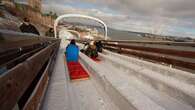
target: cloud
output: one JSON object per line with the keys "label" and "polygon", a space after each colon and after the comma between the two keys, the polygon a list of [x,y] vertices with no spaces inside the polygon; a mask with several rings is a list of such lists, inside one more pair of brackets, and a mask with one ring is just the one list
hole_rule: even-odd
{"label": "cloud", "polygon": [[195,21],[194,23],[195,15],[194,13],[195,9],[195,0],[43,0],[43,8],[45,12],[50,10],[58,12],[58,14],[71,13],[77,13],[84,14],[97,17],[105,21],[108,25],[113,27],[113,28],[137,31],[146,32],[150,32],[160,34],[182,35],[191,36],[195,35],[195,31],[192,29],[195,29]]}

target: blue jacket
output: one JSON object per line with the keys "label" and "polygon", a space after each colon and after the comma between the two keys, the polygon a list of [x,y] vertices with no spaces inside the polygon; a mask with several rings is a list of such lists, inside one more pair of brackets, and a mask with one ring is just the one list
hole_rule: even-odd
{"label": "blue jacket", "polygon": [[69,44],[66,48],[66,56],[67,62],[72,62],[70,61],[77,62],[78,62],[79,53],[79,49],[77,45]]}

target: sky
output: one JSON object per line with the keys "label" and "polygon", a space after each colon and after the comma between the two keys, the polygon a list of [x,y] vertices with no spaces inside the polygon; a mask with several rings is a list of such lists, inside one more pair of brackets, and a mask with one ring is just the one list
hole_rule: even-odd
{"label": "sky", "polygon": [[[43,12],[54,11],[59,15],[69,13],[74,13],[88,15],[93,16],[99,18],[104,21],[108,26],[116,29],[132,31],[143,32],[147,32],[157,34],[168,35],[188,37],[192,37],[195,38],[195,21],[194,23],[195,15],[195,0],[42,0],[43,6]],[[15,0],[18,1],[26,1],[24,0]]]}

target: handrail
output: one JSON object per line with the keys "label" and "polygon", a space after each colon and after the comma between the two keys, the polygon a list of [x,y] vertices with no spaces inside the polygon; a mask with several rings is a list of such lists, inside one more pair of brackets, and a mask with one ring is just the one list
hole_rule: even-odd
{"label": "handrail", "polygon": [[[12,110],[17,103],[19,107],[19,109],[29,109],[34,107],[38,107],[41,100],[39,99],[44,95],[45,91],[41,88],[44,86],[45,88],[49,79],[49,77],[52,71],[51,69],[55,60],[55,57],[57,53],[58,47],[59,49],[60,40],[58,39],[42,38],[38,38],[42,40],[37,40],[39,41],[47,43],[46,47],[38,51],[37,50],[27,53],[23,54],[23,56],[20,56],[21,58],[16,57],[16,60],[18,60],[17,58],[19,58],[19,60],[23,57],[25,57],[25,58],[12,68],[0,76],[0,106],[1,110]],[[28,94],[34,94],[39,94],[31,97],[30,98]],[[29,98],[27,102],[25,98]],[[20,47],[20,44],[18,44],[18,47]],[[34,88],[36,85],[36,89]]]}
{"label": "handrail", "polygon": [[142,40],[144,41],[140,40],[101,40],[102,42],[107,43],[132,43],[147,44],[153,44],[166,45],[181,46],[190,46],[195,47],[195,42],[181,42],[167,41],[152,41]]}
{"label": "handrail", "polygon": [[195,58],[195,51],[186,51],[174,49],[165,49],[154,47],[137,46],[134,45],[122,44],[106,44],[104,45],[110,46],[123,48],[136,50],[148,52],[157,53],[170,55],[182,57],[193,58]]}
{"label": "handrail", "polygon": [[[162,62],[171,65],[175,67],[179,67],[187,71],[194,72],[195,68],[195,59],[194,61],[195,55],[195,51],[193,48],[195,45],[194,43],[187,43],[181,42],[183,43],[175,42],[158,42],[140,41],[103,41],[104,48],[109,50],[117,52],[122,54],[131,55],[138,57],[143,58],[157,62]],[[137,45],[139,44],[144,44],[142,45]],[[165,45],[167,46],[162,46],[160,45]]]}

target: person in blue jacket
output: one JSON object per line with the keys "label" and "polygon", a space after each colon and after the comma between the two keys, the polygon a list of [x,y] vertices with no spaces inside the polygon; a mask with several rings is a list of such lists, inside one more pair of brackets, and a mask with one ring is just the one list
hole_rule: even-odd
{"label": "person in blue jacket", "polygon": [[75,40],[73,40],[75,39],[71,40],[70,44],[68,44],[68,46],[66,48],[66,52],[65,53],[67,62],[78,62],[79,54],[79,49],[77,45],[76,44]]}

